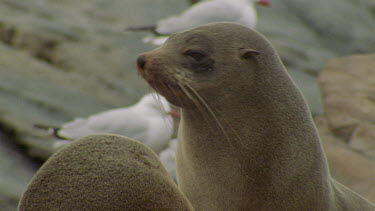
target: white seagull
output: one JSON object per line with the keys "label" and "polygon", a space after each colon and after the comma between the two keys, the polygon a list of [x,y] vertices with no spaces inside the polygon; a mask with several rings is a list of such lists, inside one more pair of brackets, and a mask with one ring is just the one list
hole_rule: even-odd
{"label": "white seagull", "polygon": [[156,45],[162,45],[168,37],[168,35],[194,27],[213,22],[231,22],[241,24],[253,29],[256,25],[257,21],[257,15],[254,7],[254,3],[264,6],[270,6],[270,3],[266,0],[206,0],[194,4],[189,8],[181,13],[181,14],[158,21],[155,26],[137,27],[129,27],[128,30],[138,31],[149,30],[160,36],[154,37],[147,37],[142,40],[145,42],[150,42]]}
{"label": "white seagull", "polygon": [[169,143],[169,147],[164,150],[160,152],[159,157],[164,166],[170,175],[174,180],[174,181],[178,181],[176,179],[175,158],[175,156],[177,145],[177,139],[172,139]]}
{"label": "white seagull", "polygon": [[[176,116],[179,114],[172,110],[169,104],[165,98],[156,94],[147,94],[137,103],[130,107],[114,109],[92,115],[87,118],[78,118],[64,124],[58,128],[54,128],[48,127],[59,140],[54,145],[55,148],[59,148],[63,145],[70,142],[75,139],[92,134],[103,133],[109,133],[123,135],[139,141],[145,144],[157,153],[161,151],[167,144],[171,137],[173,132],[172,116]],[[47,126],[36,125],[37,127],[47,129]]]}

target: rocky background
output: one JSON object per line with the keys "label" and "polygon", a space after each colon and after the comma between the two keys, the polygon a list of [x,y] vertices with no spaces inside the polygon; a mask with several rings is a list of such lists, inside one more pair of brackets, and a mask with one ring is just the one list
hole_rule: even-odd
{"label": "rocky background", "polygon": [[[93,113],[112,108],[130,105],[149,90],[136,71],[135,60],[139,53],[153,49],[154,45],[142,43],[142,39],[148,33],[133,33],[124,31],[125,27],[151,24],[162,18],[181,12],[189,6],[189,1],[183,0],[79,0],[0,0],[0,210],[15,210],[20,195],[43,160],[47,159],[54,151],[52,145],[54,141],[48,134],[33,127],[34,124],[58,125],[75,117],[83,117]],[[258,30],[270,40],[278,51],[288,70],[303,92],[316,118],[333,175],[341,181],[375,201],[375,137],[373,130],[375,122],[375,74],[375,56],[363,56],[345,57],[332,60],[325,66],[328,59],[356,54],[369,54],[375,52],[375,0],[270,0],[272,8],[257,8],[259,19]],[[323,70],[318,79],[322,88],[323,98],[321,96],[317,81],[318,73]]]}
{"label": "rocky background", "polygon": [[319,75],[318,81],[320,86],[325,110],[324,114],[315,117],[315,122],[317,126],[330,167],[332,176],[336,179],[375,203],[375,98],[375,54],[359,55],[342,57],[329,60]]}

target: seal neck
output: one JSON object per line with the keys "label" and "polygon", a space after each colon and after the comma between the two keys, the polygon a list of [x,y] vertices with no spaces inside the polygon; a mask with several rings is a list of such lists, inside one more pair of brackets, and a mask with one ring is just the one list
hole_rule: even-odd
{"label": "seal neck", "polygon": [[[220,166],[219,162],[234,163],[239,162],[238,174],[254,175],[267,178],[268,172],[277,172],[277,178],[281,183],[289,184],[288,178],[295,176],[291,174],[291,168],[302,177],[311,180],[310,175],[315,171],[322,175],[312,178],[322,183],[328,175],[327,165],[315,126],[303,97],[286,73],[278,75],[267,76],[267,80],[258,80],[254,83],[262,83],[261,85],[257,84],[234,95],[230,95],[207,100],[210,111],[206,108],[200,109],[182,110],[182,115],[179,133],[180,144],[186,156],[201,157],[200,161],[207,160]],[[306,166],[311,167],[306,172]]]}

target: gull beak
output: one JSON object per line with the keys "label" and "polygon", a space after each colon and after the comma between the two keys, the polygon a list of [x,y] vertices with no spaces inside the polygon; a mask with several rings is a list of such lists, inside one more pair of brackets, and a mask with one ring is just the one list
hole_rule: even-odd
{"label": "gull beak", "polygon": [[255,3],[261,5],[261,6],[270,7],[271,4],[269,4],[271,3],[266,0],[256,0]]}
{"label": "gull beak", "polygon": [[172,111],[168,112],[168,114],[175,118],[180,118],[180,116],[179,112],[178,112],[174,110],[170,110]]}

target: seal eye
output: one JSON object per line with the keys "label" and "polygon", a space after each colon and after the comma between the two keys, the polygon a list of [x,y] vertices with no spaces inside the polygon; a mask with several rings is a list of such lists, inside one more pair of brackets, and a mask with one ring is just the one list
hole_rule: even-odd
{"label": "seal eye", "polygon": [[200,51],[196,50],[186,50],[188,51],[184,52],[184,55],[190,57],[196,61],[198,61],[198,62],[203,60],[206,57],[204,53]]}
{"label": "seal eye", "polygon": [[207,55],[204,51],[192,49],[191,49],[184,51],[183,54],[187,59],[182,63],[182,66],[188,69],[193,71],[195,73],[201,73],[211,71],[213,70],[214,60]]}

